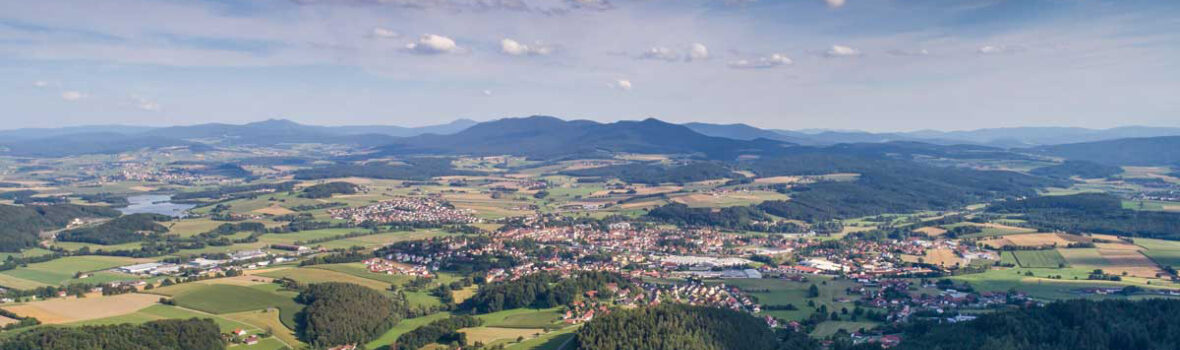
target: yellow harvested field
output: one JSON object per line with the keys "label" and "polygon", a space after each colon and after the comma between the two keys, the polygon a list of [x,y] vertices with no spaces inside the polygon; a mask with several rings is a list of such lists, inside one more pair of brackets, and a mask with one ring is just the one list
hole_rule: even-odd
{"label": "yellow harvested field", "polygon": [[6,326],[6,325],[15,323],[19,322],[18,320],[3,316],[0,316],[0,327]]}
{"label": "yellow harvested field", "polygon": [[1137,250],[1117,249],[1105,249],[1099,248],[1097,252],[1109,263],[1101,268],[1107,273],[1120,275],[1125,273],[1130,276],[1149,278],[1154,278],[1158,275],[1167,275],[1155,262],[1145,256]]}
{"label": "yellow harvested field", "polygon": [[777,176],[773,177],[756,178],[753,183],[764,184],[785,184],[799,182],[803,178],[798,176]]}
{"label": "yellow harvested field", "polygon": [[290,345],[302,344],[296,337],[293,331],[283,325],[279,319],[280,311],[273,309],[268,309],[226,314],[221,315],[222,317],[254,326],[260,329],[273,331],[275,337]]}
{"label": "yellow harvested field", "polygon": [[946,233],[947,230],[939,227],[931,226],[919,228],[913,231],[921,233],[931,237],[939,236]]}
{"label": "yellow harvested field", "polygon": [[1071,241],[1066,239],[1055,233],[1035,233],[1033,234],[1024,234],[1008,235],[983,241],[983,243],[992,248],[998,248],[1006,246],[1035,247],[1048,246],[1066,247]]}
{"label": "yellow harvested field", "polygon": [[158,188],[154,187],[144,186],[139,185],[141,186],[133,186],[128,188],[135,191],[145,192],[148,192],[157,190]]}
{"label": "yellow harvested field", "polygon": [[956,255],[953,250],[942,248],[944,249],[933,249],[927,250],[924,259],[926,263],[949,267],[962,263],[962,259]]}
{"label": "yellow harvested field", "polygon": [[1117,242],[1121,241],[1120,237],[1114,235],[1102,234],[1092,234],[1089,236],[1093,239],[1103,240],[1108,241]]}
{"label": "yellow harvested field", "polygon": [[[248,274],[243,274],[245,275],[230,277],[209,279],[192,282],[190,283],[203,284],[222,284],[229,285],[248,286],[262,284],[272,283],[274,279],[269,277],[260,276]],[[252,271],[265,271],[267,270],[254,270]]]}
{"label": "yellow harvested field", "polygon": [[131,293],[122,295],[80,298],[57,298],[4,307],[2,308],[18,315],[35,317],[44,324],[61,324],[110,317],[132,313],[157,303],[160,297],[156,295]]}
{"label": "yellow harvested field", "polygon": [[544,333],[544,329],[528,328],[510,328],[488,327],[478,327],[474,328],[459,329],[459,332],[465,333],[469,342],[481,342],[485,344],[489,344],[498,340],[514,340],[519,337],[532,338],[539,334]]}
{"label": "yellow harvested field", "polygon": [[283,215],[292,214],[296,212],[277,205],[271,205],[271,206],[264,208],[254,210],[251,212],[262,214],[266,214],[278,216]]}

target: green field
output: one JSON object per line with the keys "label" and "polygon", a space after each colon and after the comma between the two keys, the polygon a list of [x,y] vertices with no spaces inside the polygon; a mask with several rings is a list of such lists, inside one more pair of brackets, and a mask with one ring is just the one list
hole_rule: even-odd
{"label": "green field", "polygon": [[78,272],[88,272],[104,270],[119,266],[134,264],[140,260],[123,257],[94,256],[71,256],[45,262],[32,264],[11,270],[0,272],[0,285],[18,289],[26,289],[49,285],[57,285],[77,283],[101,283],[120,280],[138,279],[136,276],[107,271],[95,273],[91,277],[83,279],[75,279],[74,275]]}
{"label": "green field", "polygon": [[159,304],[147,307],[134,313],[112,317],[78,322],[66,324],[72,326],[101,325],[109,325],[125,323],[142,323],[155,320],[168,319],[209,318],[214,320],[222,331],[231,331],[235,329],[256,329],[247,324],[231,320],[218,316],[178,307]]}
{"label": "green field", "polygon": [[407,319],[402,320],[389,330],[376,339],[368,343],[366,347],[370,349],[377,349],[383,346],[392,344],[402,335],[431,322],[449,317],[451,314],[447,312],[440,312],[425,316]]}
{"label": "green field", "polygon": [[490,313],[476,316],[485,322],[483,326],[505,328],[542,328],[556,325],[561,316],[559,313],[562,308],[535,309],[521,308]]}
{"label": "green field", "polygon": [[1161,266],[1171,266],[1175,268],[1180,268],[1180,242],[1155,239],[1141,238],[1135,238],[1134,243],[1139,246],[1148,249],[1142,252]]}
{"label": "green field", "polygon": [[1068,263],[1057,250],[1023,250],[1019,251],[1006,252],[1004,253],[1011,253],[1020,267],[1031,268],[1057,268],[1066,266]]}
{"label": "green field", "polygon": [[[803,320],[813,313],[822,305],[826,305],[829,311],[838,311],[844,308],[852,309],[856,306],[851,302],[839,302],[834,299],[843,298],[855,299],[846,295],[845,289],[857,285],[849,280],[835,280],[825,276],[807,276],[811,280],[805,283],[775,279],[736,279],[722,281],[727,285],[736,287],[740,289],[759,290],[748,294],[758,299],[759,304],[768,305],[785,305],[790,304],[796,306],[798,310],[769,310],[763,312],[775,317],[790,320]],[[807,291],[813,283],[821,290],[818,298],[806,298]],[[807,305],[809,300],[815,302],[815,308]]]}
{"label": "green field", "polygon": [[214,314],[222,314],[264,309],[269,308],[278,308],[280,312],[280,320],[288,327],[294,329],[295,321],[295,315],[303,306],[293,301],[296,293],[288,291],[280,291],[278,285],[268,284],[247,287],[234,285],[189,283],[160,288],[150,291],[154,294],[160,294],[170,296],[180,306]]}
{"label": "green field", "polygon": [[850,333],[855,332],[861,329],[869,330],[875,328],[878,324],[874,322],[833,321],[827,321],[817,325],[810,335],[818,338],[822,338],[830,336],[842,329]]}

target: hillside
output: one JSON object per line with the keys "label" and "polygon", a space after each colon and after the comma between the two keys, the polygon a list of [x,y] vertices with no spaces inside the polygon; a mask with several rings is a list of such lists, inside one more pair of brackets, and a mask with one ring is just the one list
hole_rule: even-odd
{"label": "hillside", "polygon": [[28,140],[0,143],[0,154],[14,156],[37,157],[60,157],[89,154],[114,154],[134,151],[146,148],[185,147],[195,152],[202,152],[211,149],[208,145],[162,136],[138,135],[127,135],[116,133],[88,133],[86,134],[75,134]]}
{"label": "hillside", "polygon": [[780,151],[786,144],[770,140],[747,141],[707,136],[693,131],[687,127],[668,123],[654,119],[639,121],[623,121],[604,124],[585,120],[565,121],[557,118],[544,116],[535,116],[524,118],[509,118],[478,124],[454,135],[425,135],[403,139],[380,149],[387,154],[463,154],[482,155],[513,154],[539,158],[555,158],[571,156],[591,156],[614,152],[699,154],[712,159],[731,159],[743,154],[767,154]]}
{"label": "hillside", "polygon": [[1180,136],[1167,136],[1163,137],[1133,138],[1037,147],[1024,150],[1033,153],[1048,155],[1074,160],[1084,160],[1107,165],[1140,166],[1170,165],[1180,163],[1180,152],[1174,151],[1180,148]]}

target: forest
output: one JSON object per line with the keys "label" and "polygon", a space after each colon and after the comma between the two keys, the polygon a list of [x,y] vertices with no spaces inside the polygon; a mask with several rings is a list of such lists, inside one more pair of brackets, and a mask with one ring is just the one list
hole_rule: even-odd
{"label": "forest", "polygon": [[1122,168],[1117,166],[1107,165],[1087,161],[1073,160],[1067,160],[1060,164],[1033,169],[1029,173],[1042,176],[1058,178],[1069,178],[1073,176],[1089,179],[1100,178],[1104,178],[1120,174],[1124,172]]}
{"label": "forest", "polygon": [[164,215],[144,213],[125,215],[95,226],[68,230],[60,232],[57,236],[58,241],[80,242],[107,245],[113,245],[144,240],[145,233],[163,233],[169,230],[158,222],[172,219]]}
{"label": "forest", "polygon": [[300,195],[300,197],[317,199],[322,198],[329,198],[334,194],[353,194],[357,193],[357,186],[347,182],[329,182],[331,183],[318,184],[310,186],[304,189]]}
{"label": "forest", "polygon": [[297,324],[297,334],[301,339],[314,346],[321,347],[357,343],[365,343],[376,338],[400,321],[405,314],[406,306],[404,296],[399,295],[392,297],[385,295],[378,291],[359,285],[340,282],[328,282],[309,285],[296,297],[296,301],[307,306],[296,316]]}
{"label": "forest", "polygon": [[[1091,301],[1087,300],[1075,300],[1056,302],[1046,306],[980,315],[975,321],[952,324],[915,323],[905,328],[904,342],[894,349],[907,350],[939,349],[944,350],[1152,350],[1175,349],[1180,342],[1180,300],[1163,299],[1138,301],[1116,300]],[[871,349],[871,345],[856,349]]]}
{"label": "forest", "polygon": [[104,350],[108,349],[131,350],[221,350],[226,348],[217,325],[210,319],[193,319],[186,320],[174,319],[152,321],[137,325],[129,324],[73,327],[43,327],[20,333],[5,341],[0,341],[0,348],[7,350]]}
{"label": "forest", "polygon": [[[460,304],[460,309],[481,313],[487,313],[511,309],[528,307],[533,308],[548,308],[572,303],[585,292],[590,290],[605,291],[610,283],[622,288],[626,288],[631,285],[628,279],[615,273],[590,271],[580,272],[565,278],[557,273],[539,273],[526,276],[514,281],[498,282],[482,285],[475,295]],[[603,295],[610,295],[604,292]]]}
{"label": "forest", "polygon": [[812,222],[875,215],[886,213],[901,213],[925,210],[942,210],[995,199],[1036,195],[1036,189],[1063,184],[1065,180],[1056,180],[1005,171],[984,171],[954,168],[942,168],[901,161],[868,161],[878,167],[861,169],[857,181],[827,181],[791,188],[792,201],[765,201],[758,207],[770,214],[790,219],[797,219]]}
{"label": "forest", "polygon": [[352,164],[343,164],[299,170],[295,174],[295,179],[306,180],[351,177],[360,177],[380,179],[389,179],[423,181],[439,176],[462,175],[474,175],[478,172],[454,169],[449,158],[435,158],[412,158],[405,160],[403,164],[394,165],[387,163],[367,163],[362,165]]}
{"label": "forest", "polygon": [[805,350],[819,349],[818,344],[801,333],[792,334],[785,331],[778,335],[762,320],[747,314],[726,309],[678,304],[664,304],[658,306],[616,311],[588,322],[576,334],[575,342],[578,350],[609,350],[622,349],[645,350],[770,350],[776,349]]}
{"label": "forest", "polygon": [[670,167],[652,164],[626,164],[584,169],[564,171],[560,174],[572,176],[583,177],[617,178],[628,183],[639,183],[655,185],[662,183],[684,183],[708,180],[732,178],[735,174],[727,167],[714,162],[698,162],[689,164]]}
{"label": "forest", "polygon": [[120,213],[116,210],[104,207],[67,204],[57,204],[55,205],[31,206],[20,206],[0,205],[0,252],[15,252],[21,249],[35,246],[40,239],[38,235],[39,232],[63,228],[76,218],[83,218],[92,217],[96,218],[120,216]]}
{"label": "forest", "polygon": [[987,210],[991,212],[1003,214],[1016,214],[1038,229],[1072,232],[1088,232],[1143,237],[1154,237],[1180,240],[1180,236],[1175,229],[1180,226],[1180,213],[1123,209],[1121,200],[1113,195],[1098,193],[1084,193],[1074,195],[1034,197],[1029,199],[1004,201],[991,204]]}
{"label": "forest", "polygon": [[460,329],[482,325],[482,320],[468,315],[461,315],[435,321],[423,326],[417,328],[398,337],[396,341],[396,350],[417,350],[428,344],[435,343],[447,344],[453,342],[457,342],[461,345],[465,344],[465,334],[456,331]]}

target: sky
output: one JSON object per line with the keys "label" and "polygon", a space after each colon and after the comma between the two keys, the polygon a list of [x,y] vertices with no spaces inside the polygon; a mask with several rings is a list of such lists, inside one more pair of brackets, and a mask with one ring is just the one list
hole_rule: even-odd
{"label": "sky", "polygon": [[480,120],[537,115],[606,121],[652,117],[671,122],[741,123],[777,129],[946,130],[1024,126],[1072,126],[1102,128],[1130,125],[1180,126],[1180,1],[1142,0],[313,0],[54,0],[50,1],[0,0],[0,129],[102,124],[169,125],[215,122],[242,123],[274,118],[321,125],[378,124],[416,126],[439,124],[460,118]]}

